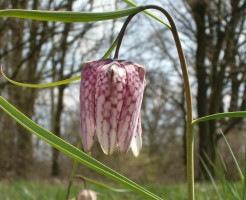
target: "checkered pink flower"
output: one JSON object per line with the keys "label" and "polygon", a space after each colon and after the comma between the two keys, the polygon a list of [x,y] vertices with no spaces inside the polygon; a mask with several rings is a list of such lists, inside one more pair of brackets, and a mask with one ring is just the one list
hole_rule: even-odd
{"label": "checkered pink flower", "polygon": [[138,156],[142,145],[142,140],[141,136],[142,132],[141,127],[140,110],[144,91],[145,71],[143,67],[133,62],[129,61],[106,59],[87,62],[83,65],[82,72],[82,78],[80,90],[80,112],[82,140],[84,149],[86,152],[90,152],[92,146],[96,135],[103,151],[109,155],[117,148],[123,152],[127,152],[131,148],[135,156]]}

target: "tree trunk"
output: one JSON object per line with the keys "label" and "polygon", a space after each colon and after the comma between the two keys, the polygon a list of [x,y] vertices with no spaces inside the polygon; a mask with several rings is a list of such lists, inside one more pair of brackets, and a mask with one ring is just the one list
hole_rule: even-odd
{"label": "tree trunk", "polygon": [[[67,86],[68,85],[63,85],[58,87],[58,96],[54,117],[52,121],[53,131],[53,132],[56,136],[60,137],[61,135],[61,117],[63,109],[64,90]],[[58,75],[59,80],[63,80],[64,78],[65,58],[68,47],[69,44],[68,44],[67,40],[70,28],[71,28],[71,24],[65,24],[62,36],[60,48],[61,50],[59,57],[58,63],[60,64],[60,68],[59,71],[57,70],[53,70],[58,72]],[[58,176],[60,173],[59,160],[59,156],[60,152],[56,149],[52,147],[52,159],[51,176]],[[72,5],[73,1],[69,0],[67,4],[67,10],[72,10]]]}
{"label": "tree trunk", "polygon": [[[198,117],[202,117],[208,115],[209,113],[208,85],[207,74],[205,66],[206,50],[206,34],[205,19],[207,3],[204,1],[193,1],[189,2],[196,25],[196,32],[197,46],[196,53],[195,66],[197,81],[197,98],[196,96],[197,104],[197,109]],[[203,122],[198,124],[199,128],[199,151],[200,159],[204,161],[211,173],[213,173],[213,169],[207,160],[205,155],[208,155],[213,162],[215,159],[215,145],[213,136],[214,130],[211,130],[216,127],[209,125],[209,122]],[[204,166],[200,160],[199,179],[203,176],[207,179],[209,178],[207,174]]]}
{"label": "tree trunk", "polygon": [[[56,136],[60,137],[61,135],[61,117],[63,109],[63,97],[64,91],[66,87],[62,86],[60,86],[58,90],[58,98],[56,107],[56,111],[54,116],[52,124],[53,124],[53,128],[52,129]],[[52,148],[52,160],[51,175],[53,176],[57,176],[60,174],[59,159],[59,150]]]}
{"label": "tree trunk", "polygon": [[[218,18],[218,16],[224,15],[224,6],[226,6],[223,1],[212,4],[208,4],[208,2],[195,0],[191,1],[187,0],[187,2],[190,6],[196,26],[196,41],[197,47],[196,51],[195,64],[197,83],[197,109],[198,117],[201,117],[224,111],[225,106],[223,102],[224,88],[229,85],[231,90],[231,99],[230,110],[240,110],[239,89],[243,84],[243,76],[239,80],[240,67],[236,59],[239,54],[237,46],[242,29],[238,28],[243,26],[243,21],[241,21],[239,17],[243,17],[242,10],[245,9],[246,3],[242,4],[241,8],[238,0],[230,1],[231,4],[228,9],[231,9],[230,17]],[[214,164],[216,155],[216,146],[218,139],[216,132],[218,121],[215,120],[199,123],[199,151],[200,159],[203,161],[213,175],[214,170],[207,159],[206,154]],[[201,160],[200,162],[200,179],[203,175],[207,180],[209,178]],[[227,127],[225,127],[226,132],[234,127],[240,120],[234,120],[226,121],[229,122]],[[235,72],[235,68],[239,71]],[[232,72],[228,75],[228,71]],[[241,110],[243,107],[241,103]]]}

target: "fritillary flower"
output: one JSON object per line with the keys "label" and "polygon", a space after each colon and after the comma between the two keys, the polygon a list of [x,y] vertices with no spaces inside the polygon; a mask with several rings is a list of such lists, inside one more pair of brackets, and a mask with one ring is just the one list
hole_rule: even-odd
{"label": "fritillary flower", "polygon": [[96,135],[104,153],[110,155],[117,147],[121,152],[126,152],[131,148],[135,156],[138,156],[141,148],[142,147],[140,110],[143,96],[145,77],[145,70],[142,66],[130,61],[106,59],[102,59],[102,60],[86,62],[83,66],[82,71],[82,78],[80,90],[80,112],[82,139],[84,149],[86,152],[90,152]]}
{"label": "fritillary flower", "polygon": [[97,193],[95,191],[87,189],[83,189],[79,195],[77,196],[76,200],[97,200]]}

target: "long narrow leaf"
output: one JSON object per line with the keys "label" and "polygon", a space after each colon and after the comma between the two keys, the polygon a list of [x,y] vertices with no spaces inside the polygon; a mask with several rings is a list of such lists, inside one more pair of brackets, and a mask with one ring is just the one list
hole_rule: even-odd
{"label": "long narrow leaf", "polygon": [[[232,199],[235,200],[233,199],[237,200],[241,200],[240,197],[240,196],[236,187],[235,188],[235,184],[232,183],[234,182],[227,181],[226,184],[228,190],[232,196],[230,199],[234,198]],[[227,194],[226,196],[228,197]]]}
{"label": "long narrow leaf", "polygon": [[[71,177],[70,175],[69,182],[67,187],[66,200],[67,200],[69,199],[70,191],[73,181],[75,175],[77,171],[78,167],[79,164],[77,160],[74,159],[72,170]],[[77,148],[80,149],[82,144],[80,141],[77,145]]]}
{"label": "long narrow leaf", "polygon": [[125,189],[121,189],[113,188],[105,184],[95,180],[89,178],[82,175],[76,175],[75,178],[79,178],[85,181],[95,185],[102,188],[110,190],[114,192],[118,192],[121,193],[126,192],[130,192],[130,191]]}
{"label": "long narrow leaf", "polygon": [[207,166],[202,158],[201,157],[202,166],[203,164],[205,171],[206,169],[206,172],[210,179],[212,183],[217,194],[219,199],[222,200],[223,200],[223,199],[220,193],[213,177]]}
{"label": "long narrow leaf", "polygon": [[18,86],[26,87],[31,88],[44,88],[57,86],[70,83],[81,79],[81,76],[77,76],[72,78],[60,81],[51,83],[39,84],[35,84],[23,83],[15,81],[6,76],[3,71],[2,66],[1,67],[1,72],[5,79],[13,84],[17,85]]}
{"label": "long narrow leaf", "polygon": [[218,150],[219,160],[220,161],[222,165],[224,170],[227,172],[228,171],[226,165],[222,156],[220,152]]}
{"label": "long narrow leaf", "polygon": [[115,171],[78,149],[67,142],[56,136],[50,132],[34,122],[18,110],[2,97],[0,95],[0,108],[4,110],[8,114],[21,125],[32,133],[59,150],[64,153],[81,163],[90,168],[126,186],[132,190],[141,194],[149,199],[161,199],[161,198],[152,193]]}
{"label": "long narrow leaf", "polygon": [[244,182],[244,176],[239,165],[235,156],[226,138],[222,131],[220,130],[221,133],[228,148],[231,154],[235,164],[240,177],[241,181]]}
{"label": "long narrow leaf", "polygon": [[228,186],[229,188],[230,186],[226,177],[226,173],[228,173],[228,171],[224,160],[220,152],[220,151],[217,150],[219,164],[221,173],[222,173],[220,177],[219,175],[220,179],[220,183],[222,187],[223,191],[223,192],[227,198],[228,197],[230,197],[228,196],[234,194],[232,193],[230,187],[228,190]]}
{"label": "long narrow leaf", "polygon": [[244,160],[244,180],[243,189],[242,200],[246,200],[246,149],[245,147]]}
{"label": "long narrow leaf", "polygon": [[239,200],[240,198],[239,192],[238,191],[234,183],[227,180],[223,172],[223,169],[226,169],[226,167],[223,159],[221,155],[218,150],[217,154],[218,153],[222,166],[218,166],[214,163],[213,162],[205,152],[204,153],[205,156],[211,166],[212,166],[220,180],[220,183],[223,189],[223,194],[227,197],[232,196],[230,197],[236,200],[237,199]]}
{"label": "long narrow leaf", "polygon": [[[3,71],[3,67],[1,65],[0,70],[0,71],[6,80],[15,85],[30,88],[38,88],[36,89],[51,87],[57,86],[70,83],[81,79],[81,75],[68,79],[67,79],[60,81],[50,83],[38,84],[23,83],[15,81],[9,78]],[[102,58],[104,59],[108,57],[115,48],[117,44],[118,40],[118,37],[117,37],[107,52],[106,52]]]}
{"label": "long narrow leaf", "polygon": [[[224,167],[223,164],[224,162],[222,157],[219,157],[222,159],[220,160],[222,163],[222,168],[219,164],[219,166],[215,165],[215,163],[213,163],[213,162],[206,153],[205,151],[204,154],[206,158],[206,159],[212,167],[219,178],[220,179],[220,183],[222,187],[224,192],[223,194],[226,196],[228,196],[225,194],[227,194],[229,190],[226,188],[228,187],[227,182],[225,176],[223,172]],[[220,155],[219,151],[216,152]],[[220,193],[222,194],[221,191]]]}
{"label": "long narrow leaf", "polygon": [[222,113],[218,113],[214,114],[199,118],[193,121],[192,124],[196,124],[200,122],[211,120],[219,119],[224,118],[242,118],[246,117],[246,111],[238,111],[234,112],[230,112]]}
{"label": "long narrow leaf", "polygon": [[44,21],[63,22],[71,23],[74,22],[91,22],[107,20],[119,18],[127,16],[135,13],[139,11],[140,7],[135,7],[133,8],[132,8],[120,10],[108,12],[83,12],[61,11],[50,11],[36,10],[12,9],[0,10],[0,17],[7,17],[20,18],[38,20]]}
{"label": "long narrow leaf", "polygon": [[205,154],[206,159],[212,167],[216,173],[219,178],[220,178],[221,182],[224,182],[225,179],[224,174],[221,168],[215,165],[215,162],[214,164],[212,160],[211,160],[206,152],[204,152],[204,156]]}

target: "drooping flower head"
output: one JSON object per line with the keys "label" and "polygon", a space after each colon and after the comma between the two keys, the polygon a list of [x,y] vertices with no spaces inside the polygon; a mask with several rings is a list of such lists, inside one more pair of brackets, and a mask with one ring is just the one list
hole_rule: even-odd
{"label": "drooping flower head", "polygon": [[145,71],[142,66],[130,61],[106,59],[87,62],[82,66],[82,78],[80,90],[80,112],[81,128],[83,147],[86,152],[90,152],[96,134],[103,151],[109,155],[114,151],[116,147],[123,152],[127,152],[131,148],[135,156],[138,156],[140,150],[142,145],[142,140],[141,136],[142,132],[141,127],[140,110],[144,91]]}
{"label": "drooping flower head", "polygon": [[97,200],[97,193],[95,191],[87,189],[83,189],[77,197],[76,200]]}

